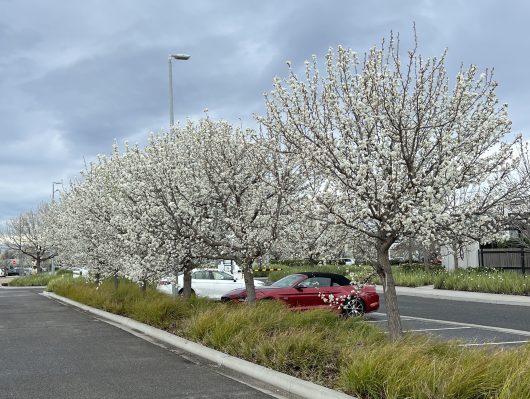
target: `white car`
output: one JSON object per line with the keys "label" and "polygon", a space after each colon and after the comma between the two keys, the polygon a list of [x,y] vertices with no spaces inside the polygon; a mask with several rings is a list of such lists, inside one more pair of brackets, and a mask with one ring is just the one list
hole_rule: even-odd
{"label": "white car", "polygon": [[88,277],[89,273],[89,270],[84,268],[76,267],[75,267],[71,269],[73,278],[84,277]]}
{"label": "white car", "polygon": [[[239,279],[228,273],[214,269],[197,269],[192,271],[192,279],[191,284],[192,290],[196,295],[220,300],[221,296],[234,289],[246,287],[244,281]],[[172,286],[170,278],[164,278],[159,283],[157,289],[165,293],[172,294]],[[183,273],[178,273],[178,284],[177,289],[179,293],[182,291],[183,285]],[[264,285],[264,282],[256,280],[254,282],[255,286],[260,286]]]}

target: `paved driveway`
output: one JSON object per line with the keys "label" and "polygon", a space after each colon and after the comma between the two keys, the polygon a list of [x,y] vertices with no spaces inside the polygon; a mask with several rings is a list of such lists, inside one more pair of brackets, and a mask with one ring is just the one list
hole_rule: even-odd
{"label": "paved driveway", "polygon": [[[511,347],[530,343],[530,320],[528,316],[530,310],[530,306],[524,306],[465,301],[458,300],[457,296],[451,299],[429,298],[399,294],[398,299],[403,329],[405,331],[427,334],[445,340],[450,340],[454,339],[460,341],[462,346],[500,346]],[[378,312],[366,314],[366,320],[386,329],[387,321],[383,297],[381,293],[381,308]]]}
{"label": "paved driveway", "polygon": [[225,371],[208,364],[184,357],[168,348],[155,345],[108,324],[88,314],[43,297],[37,294],[43,289],[0,289],[0,398],[5,399],[52,398],[56,399],[113,398],[254,398],[258,399],[275,397],[247,385],[245,378],[235,375],[242,383],[223,375]]}

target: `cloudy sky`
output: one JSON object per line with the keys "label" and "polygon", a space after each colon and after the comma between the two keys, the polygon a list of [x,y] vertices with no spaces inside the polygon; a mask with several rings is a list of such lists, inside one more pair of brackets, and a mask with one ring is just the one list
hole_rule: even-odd
{"label": "cloudy sky", "polygon": [[343,0],[255,1],[105,0],[68,1],[0,0],[0,221],[6,220],[50,200],[53,180],[67,182],[99,153],[109,153],[113,140],[144,144],[149,133],[168,126],[168,54],[188,53],[191,59],[173,62],[176,120],[198,119],[208,107],[210,116],[252,125],[252,114],[263,112],[263,93],[270,90],[273,76],[286,76],[286,61],[290,60],[295,70],[314,54],[322,58],[328,48],[341,44],[362,53],[393,31],[401,34],[403,47],[411,45],[412,25],[416,21],[420,52],[425,56],[436,56],[449,48],[448,67],[453,76],[460,65],[476,64],[481,68],[495,68],[500,101],[508,103],[514,130],[530,139],[530,42],[528,32],[530,4],[523,0],[481,1],[461,0],[373,1]]}

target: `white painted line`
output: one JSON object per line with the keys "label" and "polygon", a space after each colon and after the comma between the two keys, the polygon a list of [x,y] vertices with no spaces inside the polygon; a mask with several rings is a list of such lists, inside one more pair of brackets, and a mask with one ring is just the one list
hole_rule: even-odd
{"label": "white painted line", "polygon": [[385,319],[381,319],[383,320],[368,320],[370,321],[365,320],[365,322],[370,323],[375,323],[386,322],[389,320]]}
{"label": "white painted line", "polygon": [[461,344],[457,346],[464,347],[478,346],[495,345],[502,345],[513,344],[530,343],[530,340],[524,340],[522,341],[513,341],[497,342],[477,343],[476,343]]}
{"label": "white painted line", "polygon": [[[504,333],[509,334],[517,335],[526,336],[530,337],[530,331],[519,330],[497,327],[466,323],[443,320],[425,318],[409,316],[402,316],[410,320],[415,320],[429,322],[433,322],[443,324],[473,328]],[[374,314],[381,315],[387,315],[379,312],[374,312]]]}
{"label": "white painted line", "polygon": [[414,332],[433,331],[450,330],[469,329],[472,327],[460,326],[458,327],[452,327],[436,328],[420,329],[408,330],[403,331],[405,332]]}

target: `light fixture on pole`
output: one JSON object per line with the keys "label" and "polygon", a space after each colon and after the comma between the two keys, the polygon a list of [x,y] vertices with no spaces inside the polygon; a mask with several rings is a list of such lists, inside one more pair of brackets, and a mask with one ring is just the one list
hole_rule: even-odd
{"label": "light fixture on pole", "polygon": [[55,192],[59,190],[54,187],[57,185],[61,185],[61,187],[63,183],[61,182],[52,182],[52,203],[54,203]]}
{"label": "light fixture on pole", "polygon": [[172,61],[173,59],[178,60],[188,60],[190,57],[190,55],[184,54],[172,54],[168,56],[169,70],[169,102],[170,124],[170,129],[174,124],[173,101],[173,93],[172,72]]}
{"label": "light fixture on pole", "polygon": [[[57,185],[61,185],[62,187],[63,183],[61,182],[52,182],[52,204],[53,204],[55,200],[54,201],[55,196],[55,192],[59,190],[54,187]],[[55,254],[51,259],[51,273],[54,274],[55,272],[55,264],[54,260]]]}

